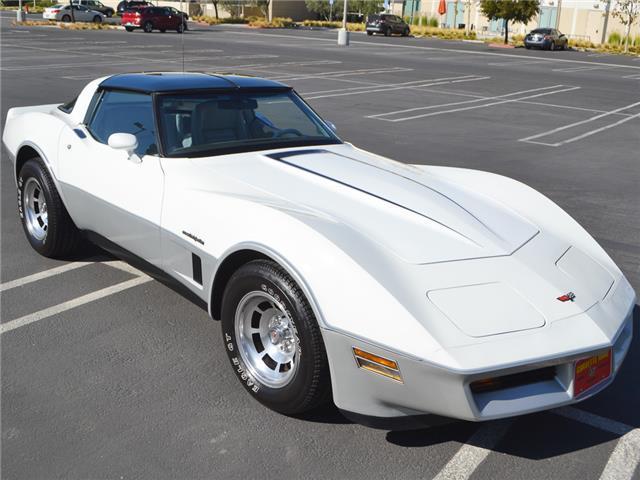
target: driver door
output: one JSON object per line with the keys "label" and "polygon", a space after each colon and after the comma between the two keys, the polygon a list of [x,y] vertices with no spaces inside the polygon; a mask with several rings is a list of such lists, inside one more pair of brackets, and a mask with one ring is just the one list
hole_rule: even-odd
{"label": "driver door", "polygon": [[[161,264],[160,237],[159,230],[164,179],[156,144],[156,132],[151,95],[132,92],[107,90],[97,93],[94,112],[84,125],[65,127],[60,138],[60,161],[59,177],[66,205],[73,220],[79,228],[93,231],[150,262],[157,265]],[[124,151],[114,149],[107,144],[112,133],[131,133],[138,139],[138,145],[133,156]]]}

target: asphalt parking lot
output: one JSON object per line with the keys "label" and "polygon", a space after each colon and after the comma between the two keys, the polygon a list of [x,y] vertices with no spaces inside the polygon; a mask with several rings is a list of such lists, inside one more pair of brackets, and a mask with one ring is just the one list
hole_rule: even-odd
{"label": "asphalt parking lot", "polygon": [[[65,263],[41,258],[27,245],[18,218],[10,163],[3,148],[1,166],[1,376],[2,479],[165,478],[284,478],[531,479],[535,478],[618,479],[640,478],[640,341],[635,337],[628,358],[613,385],[596,397],[569,408],[486,424],[455,423],[426,430],[395,432],[369,429],[347,421],[332,407],[301,418],[286,418],[262,407],[246,394],[232,373],[221,344],[219,325],[178,289],[94,248]],[[265,31],[234,27],[197,27],[184,35],[117,31],[70,31],[48,28],[15,28],[10,14],[1,12],[2,125],[9,107],[69,101],[92,78],[125,71],[187,70],[244,73],[278,79],[295,87],[323,117],[335,123],[342,138],[363,148],[405,162],[483,169],[515,178],[543,192],[577,219],[605,248],[640,293],[640,58],[583,53],[491,49],[483,45],[420,39],[353,36],[350,48],[337,48],[335,31]],[[634,328],[640,332],[640,307],[635,307]]]}

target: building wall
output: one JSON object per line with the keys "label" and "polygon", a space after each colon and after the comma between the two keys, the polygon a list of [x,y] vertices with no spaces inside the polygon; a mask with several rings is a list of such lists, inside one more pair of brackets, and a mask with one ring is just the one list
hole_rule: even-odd
{"label": "building wall", "polygon": [[[543,0],[540,5],[547,11],[542,15],[538,15],[527,24],[509,24],[510,33],[523,34],[539,26],[542,22],[551,20],[555,28],[555,19],[559,15],[558,28],[561,32],[577,39],[584,39],[596,43],[601,41],[606,0]],[[458,23],[469,25],[479,33],[498,34],[502,31],[502,22],[491,21],[482,14],[477,0],[459,0],[458,4],[463,13],[457,17]],[[439,0],[420,0],[418,16],[436,17],[442,26],[452,27],[452,7],[456,0],[447,0],[448,13],[444,15],[438,15]],[[411,6],[412,0],[396,0],[391,3],[393,13],[406,16],[410,13],[406,6]],[[617,32],[624,36],[625,28],[619,20],[610,15],[607,31],[607,36],[613,32]],[[640,26],[637,24],[632,27],[631,33],[632,37],[640,35]],[[561,6],[558,14],[558,7],[559,2]]]}

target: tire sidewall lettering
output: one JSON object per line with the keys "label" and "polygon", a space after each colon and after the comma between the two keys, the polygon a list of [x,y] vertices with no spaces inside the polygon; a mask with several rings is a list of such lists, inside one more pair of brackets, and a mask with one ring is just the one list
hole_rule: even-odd
{"label": "tire sidewall lettering", "polygon": [[[230,359],[235,372],[238,377],[241,381],[251,393],[256,394],[260,391],[260,385],[248,371],[245,367],[243,361],[237,356],[230,356]],[[227,349],[231,353],[237,351],[233,342],[233,338],[230,334],[225,332],[224,336]]]}

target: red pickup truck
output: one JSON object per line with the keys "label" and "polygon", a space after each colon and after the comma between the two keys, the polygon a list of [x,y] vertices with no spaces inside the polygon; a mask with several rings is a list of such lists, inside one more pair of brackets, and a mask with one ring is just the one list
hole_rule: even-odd
{"label": "red pickup truck", "polygon": [[172,7],[151,7],[143,8],[125,11],[122,15],[121,23],[125,27],[126,31],[131,32],[135,29],[142,28],[145,32],[149,33],[156,29],[162,32],[169,30],[174,30],[182,34],[187,28],[187,23],[188,15]]}

